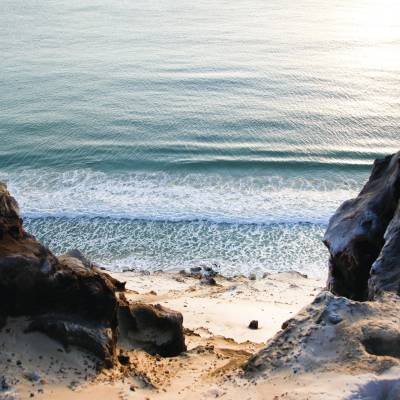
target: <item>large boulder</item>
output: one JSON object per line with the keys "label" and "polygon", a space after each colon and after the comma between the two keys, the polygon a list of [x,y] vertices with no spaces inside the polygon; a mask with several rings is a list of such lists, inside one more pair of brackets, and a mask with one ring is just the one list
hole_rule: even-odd
{"label": "large boulder", "polygon": [[183,318],[182,314],[164,307],[158,304],[156,305],[137,303],[130,304],[121,296],[118,312],[119,327],[120,333],[120,344],[128,351],[134,349],[140,348],[152,354],[158,354],[162,356],[169,357],[178,355],[186,350],[185,340],[183,332]]}

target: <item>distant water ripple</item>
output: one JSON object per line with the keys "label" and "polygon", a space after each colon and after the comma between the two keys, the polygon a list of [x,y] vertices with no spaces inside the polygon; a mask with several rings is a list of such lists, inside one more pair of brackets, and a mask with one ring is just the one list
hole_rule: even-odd
{"label": "distant water ripple", "polygon": [[152,270],[217,262],[225,272],[296,269],[322,275],[326,269],[326,252],[320,241],[329,217],[342,201],[357,194],[368,176],[372,160],[400,150],[400,3],[394,0],[318,1],[259,0],[139,1],[50,1],[2,0],[0,7],[0,179],[6,180],[20,203],[28,228],[58,253],[80,246],[97,261],[114,268],[129,264]]}

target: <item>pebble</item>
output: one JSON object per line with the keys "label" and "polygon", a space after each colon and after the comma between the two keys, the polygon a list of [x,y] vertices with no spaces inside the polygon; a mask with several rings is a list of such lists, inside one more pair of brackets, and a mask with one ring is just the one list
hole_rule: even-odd
{"label": "pebble", "polygon": [[249,323],[248,328],[250,329],[257,330],[259,328],[258,321],[259,320],[253,320]]}

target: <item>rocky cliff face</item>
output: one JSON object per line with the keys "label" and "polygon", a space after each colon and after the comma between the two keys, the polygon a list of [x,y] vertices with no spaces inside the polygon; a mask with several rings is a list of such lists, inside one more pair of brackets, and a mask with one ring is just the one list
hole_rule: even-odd
{"label": "rocky cliff face", "polygon": [[[344,202],[332,217],[325,235],[324,241],[330,253],[328,289],[334,294],[356,300],[366,300],[369,295],[373,298],[381,289],[386,290],[390,287],[383,284],[384,278],[376,276],[391,270],[399,270],[400,262],[395,262],[398,239],[399,211],[398,213],[400,194],[400,152],[381,160],[376,160],[369,180],[357,198]],[[378,257],[380,261],[372,270],[373,279],[371,280],[371,267]],[[391,290],[396,292],[395,284],[391,284]],[[396,284],[400,284],[398,278]]]}
{"label": "rocky cliff face", "polygon": [[347,201],[341,205],[330,221],[324,240],[330,252],[328,290],[317,296],[313,302],[295,317],[283,324],[282,329],[267,345],[263,350],[251,358],[244,368],[250,374],[261,372],[263,376],[278,370],[291,370],[296,373],[312,371],[331,371],[352,374],[364,371],[380,373],[391,367],[400,365],[400,181],[400,152],[375,163],[369,180],[357,198]]}
{"label": "rocky cliff face", "polygon": [[370,271],[370,275],[368,283],[369,295],[369,299],[374,299],[386,292],[391,292],[400,295],[400,201],[396,208],[397,209],[384,235],[384,245],[377,260],[374,262]]}
{"label": "rocky cliff face", "polygon": [[[100,270],[77,251],[58,257],[24,230],[16,200],[9,193],[5,184],[0,183],[0,330],[9,316],[29,316],[33,319],[28,329],[41,331],[67,345],[76,345],[84,348],[100,357],[109,366],[113,365],[119,338],[119,316],[122,310],[129,310],[128,314],[135,332],[126,332],[128,336],[135,338],[139,335],[146,344],[146,350],[157,352],[160,342],[164,343],[163,352],[171,356],[178,354],[186,349],[182,325],[182,315],[162,308],[157,309],[153,306],[144,306],[147,311],[146,318],[140,318],[140,327],[136,322],[134,308],[123,296],[118,298],[118,293],[124,291],[124,284],[116,280]],[[166,336],[170,339],[166,343],[159,339]],[[133,340],[131,346],[138,346]],[[145,335],[150,330],[152,335]]]}

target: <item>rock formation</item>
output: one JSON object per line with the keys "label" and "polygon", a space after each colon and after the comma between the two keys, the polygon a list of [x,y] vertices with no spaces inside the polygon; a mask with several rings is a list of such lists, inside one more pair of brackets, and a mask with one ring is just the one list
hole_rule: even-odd
{"label": "rock formation", "polygon": [[400,366],[400,182],[400,152],[381,160],[376,161],[370,178],[358,197],[341,205],[330,221],[324,240],[330,252],[328,290],[319,294],[312,303],[292,319],[284,323],[280,332],[270,340],[265,348],[250,359],[244,367],[248,374],[260,373],[265,376],[279,370],[288,370],[292,373],[313,371],[352,374],[363,371],[379,373],[393,366]]}
{"label": "rock formation", "polygon": [[[118,292],[124,291],[124,285],[99,269],[76,250],[58,258],[24,229],[16,200],[9,193],[5,184],[0,183],[0,330],[6,323],[7,316],[29,316],[33,319],[28,329],[43,332],[65,345],[77,345],[97,355],[110,367],[114,362],[118,340],[118,316],[127,308],[131,310],[132,319],[138,305],[129,305],[125,299],[123,303],[117,297]],[[147,337],[147,347],[153,344],[152,350],[171,356],[179,354],[186,349],[184,340],[181,314],[161,309],[144,318],[137,317],[137,323],[142,331],[149,329],[153,335]]]}
{"label": "rock formation", "polygon": [[175,355],[180,353],[185,346],[185,340],[183,332],[183,318],[181,313],[166,308],[158,304],[154,305],[137,303],[130,304],[122,297],[118,311],[119,326],[121,337],[120,346],[129,351],[133,348],[140,348],[152,354],[158,354],[166,357]]}
{"label": "rock formation", "polygon": [[[395,210],[399,208],[400,188],[400,153],[382,159],[375,162],[370,179],[360,193],[357,198],[344,202],[332,217],[325,235],[324,241],[330,252],[328,289],[334,294],[356,300],[367,300],[369,292],[368,282],[372,265],[377,259],[385,243],[387,244],[385,251],[381,255],[379,264],[373,269],[375,275],[383,271],[399,269],[399,264],[390,266],[385,264],[396,257],[396,242],[399,248],[396,229],[399,223],[399,213]],[[372,298],[376,292],[380,290],[381,278],[374,278],[370,290]],[[387,230],[390,223],[392,228]]]}
{"label": "rock formation", "polygon": [[369,298],[372,299],[376,298],[384,292],[393,292],[400,296],[400,202],[398,203],[397,210],[386,231],[384,238],[384,245],[378,258],[372,266],[370,273],[369,284]]}
{"label": "rock formation", "polygon": [[250,373],[263,372],[273,373],[285,369],[289,369],[291,373],[304,373],[312,371],[334,371],[352,374],[356,371],[374,372],[378,373],[393,366],[400,365],[400,302],[397,296],[387,295],[384,301],[370,302],[358,302],[342,297],[337,297],[328,292],[321,292],[312,303],[292,319],[284,323],[282,329],[274,338],[270,340],[265,348],[251,358],[245,366],[246,371]]}

